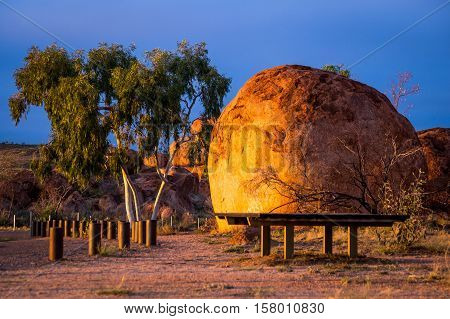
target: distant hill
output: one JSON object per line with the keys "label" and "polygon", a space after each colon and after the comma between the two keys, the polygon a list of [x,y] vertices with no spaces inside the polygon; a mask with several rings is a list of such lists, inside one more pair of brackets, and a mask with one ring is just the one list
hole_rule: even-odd
{"label": "distant hill", "polygon": [[22,170],[29,170],[30,166],[33,156],[38,150],[39,145],[26,145],[20,144],[0,143],[0,179],[6,178]]}

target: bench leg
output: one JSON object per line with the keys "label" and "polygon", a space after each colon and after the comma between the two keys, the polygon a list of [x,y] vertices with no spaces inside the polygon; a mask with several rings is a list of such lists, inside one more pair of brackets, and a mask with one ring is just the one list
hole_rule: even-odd
{"label": "bench leg", "polygon": [[270,251],[271,249],[270,244],[271,246],[270,240],[271,242],[270,226],[269,226],[263,225],[265,226],[261,226],[261,234],[260,238],[261,244],[261,256],[266,256],[270,255]]}
{"label": "bench leg", "polygon": [[294,226],[285,226],[284,229],[284,259],[290,259],[293,257],[294,253]]}
{"label": "bench leg", "polygon": [[356,258],[358,253],[357,250],[357,226],[349,226],[348,229],[348,256],[352,258]]}
{"label": "bench leg", "polygon": [[323,240],[323,253],[326,254],[332,254],[332,240],[333,242],[332,235],[332,225],[327,225],[322,229],[324,229]]}

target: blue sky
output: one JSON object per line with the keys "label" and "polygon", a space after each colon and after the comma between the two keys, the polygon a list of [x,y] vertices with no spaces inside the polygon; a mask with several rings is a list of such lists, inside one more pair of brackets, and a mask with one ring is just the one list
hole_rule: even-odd
{"label": "blue sky", "polygon": [[[40,1],[0,0],[0,141],[7,141],[31,143],[45,143],[49,136],[49,123],[42,109],[33,108],[25,119],[16,127],[10,118],[7,103],[8,97],[16,91],[12,75],[15,69],[23,65],[23,58],[30,47],[35,44],[42,48],[54,42],[53,38],[7,8],[2,2],[6,2],[75,48],[89,49],[101,42],[112,42],[124,44],[136,43],[137,55],[141,58],[144,51],[157,47],[174,50],[177,41],[184,39],[194,42],[205,41],[208,45],[211,59],[221,72],[232,78],[232,88],[225,101],[229,102],[247,79],[260,70],[282,64],[301,64],[319,68],[325,64],[351,64],[440,5],[445,0],[407,1],[402,0],[354,1],[233,0],[221,1],[192,0],[124,1]],[[421,93],[409,100],[416,106],[409,113],[408,117],[417,130],[433,127],[450,127],[450,4],[383,48],[352,69],[352,78],[374,87],[386,94],[391,82],[399,72],[408,70],[414,74],[413,81],[421,86]]]}

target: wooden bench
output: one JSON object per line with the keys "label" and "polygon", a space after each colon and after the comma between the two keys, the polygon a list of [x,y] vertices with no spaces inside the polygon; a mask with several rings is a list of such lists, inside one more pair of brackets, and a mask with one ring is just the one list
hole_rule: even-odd
{"label": "wooden bench", "polygon": [[270,226],[284,226],[284,259],[292,258],[294,254],[294,226],[323,226],[324,231],[323,242],[323,253],[328,254],[332,254],[332,242],[333,226],[342,226],[348,228],[348,256],[352,258],[357,257],[357,239],[358,227],[390,227],[396,222],[403,222],[410,216],[404,215],[385,215],[363,214],[306,214],[258,213],[215,213],[219,219],[225,219],[229,225],[243,225],[256,226],[261,228],[260,240],[261,244],[261,256],[265,256],[270,255],[271,245],[271,239]]}

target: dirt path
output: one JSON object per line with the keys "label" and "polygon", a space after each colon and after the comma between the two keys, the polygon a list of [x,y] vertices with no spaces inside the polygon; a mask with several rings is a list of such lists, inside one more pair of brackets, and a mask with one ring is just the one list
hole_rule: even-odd
{"label": "dirt path", "polygon": [[[9,238],[0,242],[0,298],[103,298],[108,297],[155,298],[331,298],[347,297],[416,298],[424,297],[447,298],[449,291],[446,281],[432,276],[433,269],[438,265],[445,263],[444,256],[415,256],[371,258],[364,258],[356,262],[349,262],[343,257],[331,260],[323,257],[300,255],[292,262],[285,263],[278,257],[261,258],[249,247],[230,252],[227,238],[190,233],[159,237],[160,245],[152,250],[133,245],[130,251],[123,253],[110,249],[109,256],[87,257],[87,240],[65,239],[65,259],[57,263],[48,263],[47,258],[47,238],[27,239],[27,234],[0,232],[0,238]],[[105,244],[114,247],[114,241]],[[301,249],[301,242],[296,248]]]}

